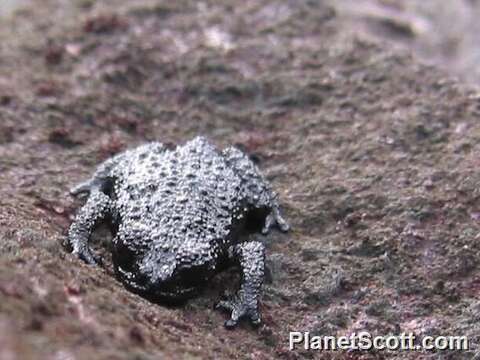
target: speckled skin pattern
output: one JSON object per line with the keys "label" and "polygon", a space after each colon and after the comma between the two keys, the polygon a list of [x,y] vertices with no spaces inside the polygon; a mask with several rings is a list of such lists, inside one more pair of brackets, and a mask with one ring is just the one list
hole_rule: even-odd
{"label": "speckled skin pattern", "polygon": [[237,148],[230,147],[220,151],[203,137],[198,137],[171,151],[158,142],[143,145],[110,158],[98,167],[92,178],[71,190],[72,195],[87,195],[87,200],[78,213],[69,230],[68,239],[74,253],[89,264],[96,264],[97,260],[89,248],[88,242],[93,229],[100,220],[107,219],[111,222],[114,234],[113,245],[113,263],[117,275],[127,288],[150,298],[174,302],[191,297],[216,273],[232,265],[240,266],[242,275],[241,285],[236,295],[231,299],[218,302],[216,307],[230,311],[231,317],[224,325],[229,328],[234,327],[241,318],[249,318],[254,325],[261,322],[258,307],[258,302],[264,275],[264,245],[257,241],[249,241],[249,234],[261,230],[265,235],[275,224],[281,231],[287,231],[289,227],[280,214],[277,197],[251,160]]}

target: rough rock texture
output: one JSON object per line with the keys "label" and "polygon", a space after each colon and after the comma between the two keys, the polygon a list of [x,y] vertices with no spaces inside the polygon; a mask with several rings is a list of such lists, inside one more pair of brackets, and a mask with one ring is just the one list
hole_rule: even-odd
{"label": "rough rock texture", "polygon": [[412,52],[424,61],[434,64],[457,76],[466,82],[479,85],[480,81],[480,46],[477,35],[479,30],[480,0],[374,0],[328,0],[335,6],[342,21],[342,31],[348,31],[361,32],[363,36],[371,37],[381,41],[387,41],[389,46],[394,45]]}
{"label": "rough rock texture", "polygon": [[[424,359],[469,359],[479,352],[480,288],[479,252],[480,206],[478,152],[480,145],[480,95],[432,68],[420,65],[409,57],[344,33],[334,10],[320,1],[148,1],[49,0],[20,12],[11,20],[0,23],[0,192],[0,359],[176,359],[227,358],[418,359],[417,353],[288,353],[288,330],[301,330],[330,335],[366,329],[378,335],[412,330],[418,334],[470,335],[471,353],[422,353]],[[261,306],[265,325],[256,331],[246,325],[230,333],[222,327],[223,315],[208,307],[228,283],[233,285],[236,274],[226,273],[209,290],[183,307],[171,308],[155,305],[125,290],[113,277],[108,258],[104,269],[88,267],[61,247],[77,204],[67,194],[68,188],[87,177],[98,163],[115,153],[148,140],[178,143],[199,134],[209,135],[220,147],[236,142],[255,157],[279,194],[293,229],[289,234],[271,233],[266,243],[272,282],[266,286]],[[96,237],[99,245],[110,237],[101,228]]]}

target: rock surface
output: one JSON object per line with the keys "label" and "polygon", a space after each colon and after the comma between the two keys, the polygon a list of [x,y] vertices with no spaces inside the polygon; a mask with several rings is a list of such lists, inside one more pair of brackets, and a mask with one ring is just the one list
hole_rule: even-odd
{"label": "rock surface", "polygon": [[[472,349],[469,353],[424,353],[422,358],[469,359],[479,352],[480,286],[480,203],[478,153],[480,145],[480,94],[406,55],[344,32],[343,25],[332,6],[313,1],[178,1],[115,1],[78,0],[69,2],[50,0],[28,7],[0,25],[0,194],[0,359],[227,359],[313,358],[324,359],[418,359],[419,353],[334,353],[288,352],[288,331],[310,331],[315,334],[340,335],[363,329],[382,335],[404,331],[427,335],[469,335]],[[178,144],[198,134],[208,135],[220,146],[236,143],[253,155],[279,194],[293,229],[289,234],[270,233],[266,240],[271,282],[265,287],[262,308],[265,325],[256,331],[245,324],[231,333],[223,328],[224,316],[210,307],[234,276],[231,272],[219,277],[203,295],[181,307],[169,308],[151,303],[125,290],[114,278],[108,256],[104,269],[87,266],[65,251],[62,244],[77,205],[66,191],[91,173],[96,164],[115,153],[149,140]],[[108,232],[101,228],[96,237],[99,252],[108,241]]]}

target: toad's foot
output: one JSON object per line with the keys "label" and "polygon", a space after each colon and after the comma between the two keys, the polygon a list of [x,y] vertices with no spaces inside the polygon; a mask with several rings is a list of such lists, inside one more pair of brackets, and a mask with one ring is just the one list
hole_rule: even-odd
{"label": "toad's foot", "polygon": [[266,217],[264,226],[261,233],[265,235],[268,234],[271,228],[275,225],[283,232],[285,232],[289,231],[290,227],[289,225],[283,217],[278,207],[276,206],[275,206],[267,217]]}
{"label": "toad's foot", "polygon": [[74,249],[72,252],[73,255],[75,255],[86,263],[90,265],[101,265],[102,263],[102,259],[99,255],[93,254],[89,247],[82,249]]}
{"label": "toad's foot", "polygon": [[90,192],[92,185],[91,181],[88,181],[81,183],[70,189],[69,193],[70,195],[75,197],[83,195],[88,195],[89,191]]}
{"label": "toad's foot", "polygon": [[240,290],[239,294],[235,295],[232,299],[228,300],[221,300],[215,305],[215,309],[220,309],[231,313],[231,318],[225,322],[224,326],[228,329],[233,329],[238,323],[240,319],[245,318],[249,318],[252,325],[257,326],[261,324],[261,318],[258,309],[258,305],[256,299],[248,299]]}

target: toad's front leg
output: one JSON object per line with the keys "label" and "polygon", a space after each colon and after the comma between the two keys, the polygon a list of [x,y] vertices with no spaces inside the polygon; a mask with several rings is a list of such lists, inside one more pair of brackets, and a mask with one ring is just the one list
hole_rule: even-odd
{"label": "toad's front leg", "polygon": [[73,248],[72,253],[77,255],[81,259],[90,264],[96,264],[97,262],[88,245],[90,236],[96,224],[108,214],[111,212],[111,202],[110,198],[99,190],[96,189],[91,191],[87,200],[76,216],[75,219],[71,225],[68,234],[68,242]]}
{"label": "toad's front leg", "polygon": [[216,304],[216,308],[220,308],[231,312],[231,318],[225,322],[225,327],[230,328],[235,327],[241,318],[248,317],[254,326],[261,324],[261,319],[258,308],[258,303],[264,276],[265,249],[263,243],[253,241],[232,246],[229,250],[229,257],[240,265],[242,272],[241,286],[237,293],[231,299],[221,301]]}

